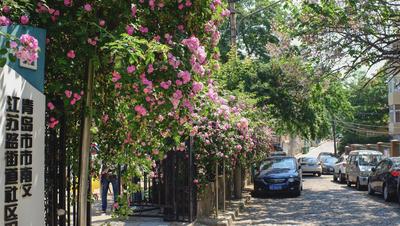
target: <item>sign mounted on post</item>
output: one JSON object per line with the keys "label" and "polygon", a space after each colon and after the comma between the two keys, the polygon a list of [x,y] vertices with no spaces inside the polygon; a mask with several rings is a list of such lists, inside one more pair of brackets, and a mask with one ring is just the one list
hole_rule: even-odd
{"label": "sign mounted on post", "polygon": [[[44,200],[44,170],[45,136],[45,108],[46,104],[44,90],[45,41],[46,37],[45,30],[24,26],[9,26],[0,28],[2,32],[11,34],[17,38],[24,34],[29,34],[37,39],[41,50],[37,61],[30,64],[26,62],[8,62],[0,71],[0,192],[0,226],[15,226],[19,225],[30,226],[45,225]],[[3,48],[7,40],[0,38],[0,44]]]}

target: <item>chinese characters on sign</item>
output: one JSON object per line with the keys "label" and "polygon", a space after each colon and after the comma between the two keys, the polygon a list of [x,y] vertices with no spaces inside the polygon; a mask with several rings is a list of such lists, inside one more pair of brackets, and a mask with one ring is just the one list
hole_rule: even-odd
{"label": "chinese characters on sign", "polygon": [[[32,99],[23,99],[13,96],[7,96],[6,121],[5,148],[5,180],[4,199],[5,203],[4,210],[4,218],[5,226],[18,226],[18,214],[17,216],[18,201],[21,197],[23,199],[32,196],[31,192],[32,184],[32,178],[33,130],[33,120],[34,104]],[[19,198],[18,194],[21,194]]]}

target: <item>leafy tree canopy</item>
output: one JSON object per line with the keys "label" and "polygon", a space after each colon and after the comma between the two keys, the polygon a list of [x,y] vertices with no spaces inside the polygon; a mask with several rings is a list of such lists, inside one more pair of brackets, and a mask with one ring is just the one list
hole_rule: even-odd
{"label": "leafy tree canopy", "polygon": [[[237,2],[235,10],[237,17],[237,33],[238,49],[240,56],[245,57],[245,56],[259,59],[264,61],[269,59],[268,53],[265,46],[269,43],[277,43],[278,39],[274,35],[272,31],[273,27],[272,23],[279,9],[279,1],[261,0],[244,0]],[[227,55],[230,49],[230,21],[228,19],[221,27],[222,32],[220,46],[221,54],[223,60],[227,60]]]}
{"label": "leafy tree canopy", "polygon": [[322,1],[303,1],[303,3],[298,5],[292,5],[291,21],[287,27],[292,34],[300,39],[305,48],[303,53],[325,71],[345,72],[348,74],[357,70],[363,66],[371,67],[375,65],[381,66],[383,62],[387,62],[383,67],[379,74],[396,75],[400,70],[398,60],[399,50],[398,45],[400,37],[398,34],[398,25],[400,22],[399,2],[388,0],[374,0],[364,1],[348,0],[344,1],[330,0]]}
{"label": "leafy tree canopy", "polygon": [[374,80],[366,87],[365,84],[367,78],[363,78],[361,73],[359,73],[354,75],[357,79],[348,85],[349,99],[350,102],[353,107],[353,111],[350,117],[337,118],[338,130],[341,135],[341,139],[339,149],[344,152],[344,146],[351,144],[363,144],[389,141],[388,130],[387,126],[389,118],[388,115],[389,110],[388,106],[388,102],[386,78],[380,77]]}

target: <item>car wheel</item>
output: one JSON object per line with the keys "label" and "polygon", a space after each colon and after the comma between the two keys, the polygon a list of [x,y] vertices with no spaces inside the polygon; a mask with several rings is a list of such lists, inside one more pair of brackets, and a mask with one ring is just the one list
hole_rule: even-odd
{"label": "car wheel", "polygon": [[389,202],[393,199],[392,198],[388,188],[388,185],[387,187],[385,183],[383,186],[383,195],[384,201]]}
{"label": "car wheel", "polygon": [[374,195],[375,193],[375,192],[372,187],[370,183],[368,181],[368,194],[370,195]]}
{"label": "car wheel", "polygon": [[347,178],[346,182],[348,187],[351,187],[351,183],[348,177]]}
{"label": "car wheel", "polygon": [[317,176],[320,177],[321,175],[321,173],[317,173]]}
{"label": "car wheel", "polygon": [[336,182],[338,178],[336,174],[334,172],[333,174],[333,182]]}
{"label": "car wheel", "polygon": [[398,203],[400,203],[400,190],[397,190],[397,195]]}
{"label": "car wheel", "polygon": [[361,186],[358,178],[357,179],[356,184],[356,188],[359,192],[360,191],[362,190],[362,186]]}
{"label": "car wheel", "polygon": [[296,197],[300,196],[301,194],[301,189],[300,187],[297,191],[293,192],[293,196]]}

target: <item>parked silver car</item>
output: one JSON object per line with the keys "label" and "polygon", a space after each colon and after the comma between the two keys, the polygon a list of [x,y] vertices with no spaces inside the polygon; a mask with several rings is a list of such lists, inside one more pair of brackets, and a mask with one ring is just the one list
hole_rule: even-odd
{"label": "parked silver car", "polygon": [[337,181],[339,178],[339,182],[341,183],[344,183],[346,180],[346,168],[348,155],[344,154],[343,154],[336,163],[334,167],[333,180],[333,181]]}
{"label": "parked silver car", "polygon": [[306,173],[315,174],[313,175],[321,176],[322,172],[322,169],[321,164],[316,157],[302,157],[298,160],[301,167],[301,169],[303,174]]}
{"label": "parked silver car", "polygon": [[346,175],[347,185],[351,187],[351,184],[356,184],[357,190],[361,190],[364,187],[368,185],[368,177],[371,171],[371,169],[377,165],[379,161],[381,161],[383,157],[382,153],[377,151],[371,150],[358,150],[354,151],[350,151],[348,159],[348,163],[346,167]]}

